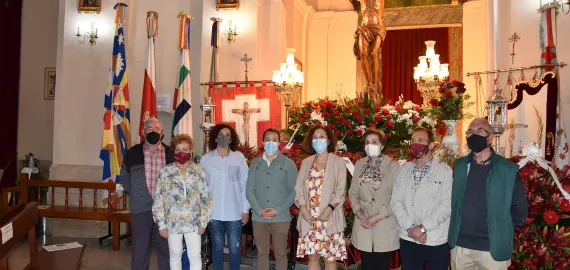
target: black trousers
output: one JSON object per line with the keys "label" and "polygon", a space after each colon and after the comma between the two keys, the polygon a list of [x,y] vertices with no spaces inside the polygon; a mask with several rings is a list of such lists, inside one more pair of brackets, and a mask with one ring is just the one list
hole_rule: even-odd
{"label": "black trousers", "polygon": [[447,270],[449,265],[450,251],[449,247],[447,243],[437,246],[429,246],[400,239],[400,255],[402,266],[402,270],[422,270],[424,265],[426,270]]}
{"label": "black trousers", "polygon": [[154,236],[157,249],[158,263],[158,270],[166,270],[170,269],[170,257],[168,243],[167,239],[160,236],[158,226],[154,221],[152,211],[148,211],[141,213],[131,215],[132,250],[131,269],[134,270],[149,270],[151,249],[152,236]]}
{"label": "black trousers", "polygon": [[390,270],[391,259],[392,257],[392,252],[372,252],[360,251],[361,259],[361,270]]}

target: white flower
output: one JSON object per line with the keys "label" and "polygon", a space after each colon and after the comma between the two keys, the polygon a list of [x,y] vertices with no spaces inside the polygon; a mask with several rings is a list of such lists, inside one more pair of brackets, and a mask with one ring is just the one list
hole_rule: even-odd
{"label": "white flower", "polygon": [[361,125],[357,127],[357,130],[361,130],[364,131],[368,128],[364,125]]}

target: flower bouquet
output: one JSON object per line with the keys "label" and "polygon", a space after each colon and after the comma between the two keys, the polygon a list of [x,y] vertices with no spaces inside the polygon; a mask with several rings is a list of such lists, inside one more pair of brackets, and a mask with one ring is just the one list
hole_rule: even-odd
{"label": "flower bouquet", "polygon": [[[527,198],[529,202],[529,214],[524,227],[515,229],[514,248],[510,269],[567,269],[570,265],[570,228],[568,227],[570,219],[570,201],[560,196],[560,193],[550,174],[535,162],[530,162],[520,169],[520,176],[527,192]],[[569,166],[565,166],[562,170],[554,170],[564,186],[569,189]],[[520,160],[517,156],[510,159],[516,163]]]}
{"label": "flower bouquet", "polygon": [[429,102],[431,106],[427,110],[432,116],[441,120],[461,120],[472,115],[464,113],[463,109],[467,108],[475,103],[468,101],[470,97],[466,92],[465,84],[458,81],[453,81],[451,82],[442,82],[440,86],[438,98],[432,99]]}

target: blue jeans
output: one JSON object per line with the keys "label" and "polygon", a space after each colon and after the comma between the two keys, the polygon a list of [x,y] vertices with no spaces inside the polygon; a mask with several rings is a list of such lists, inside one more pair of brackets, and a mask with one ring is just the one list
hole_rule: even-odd
{"label": "blue jeans", "polygon": [[242,220],[232,221],[209,220],[208,229],[210,231],[212,242],[212,259],[214,267],[214,270],[223,270],[223,251],[225,243],[225,234],[227,233],[229,253],[229,270],[239,270],[241,257],[240,252],[240,246],[242,231]]}

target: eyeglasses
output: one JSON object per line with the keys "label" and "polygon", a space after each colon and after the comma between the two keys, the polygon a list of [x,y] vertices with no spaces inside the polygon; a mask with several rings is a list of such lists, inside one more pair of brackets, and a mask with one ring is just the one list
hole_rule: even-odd
{"label": "eyeglasses", "polygon": [[469,137],[474,134],[480,135],[482,136],[486,136],[490,134],[490,132],[482,128],[478,128],[480,129],[474,130],[470,129],[465,132],[466,136]]}

